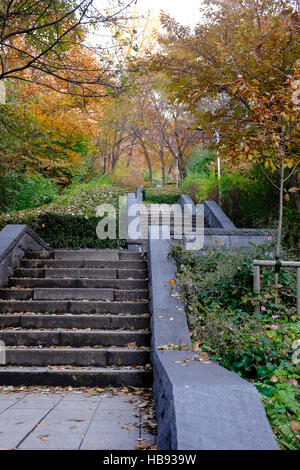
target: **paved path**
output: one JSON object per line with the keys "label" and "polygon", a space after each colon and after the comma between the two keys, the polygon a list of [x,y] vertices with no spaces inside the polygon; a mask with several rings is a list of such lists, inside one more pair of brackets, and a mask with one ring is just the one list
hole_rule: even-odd
{"label": "paved path", "polygon": [[69,392],[44,392],[40,391],[11,393],[0,393],[0,449],[62,450],[134,450],[137,445],[154,445],[155,437],[146,430],[141,424],[149,415],[143,415],[145,400],[144,395],[138,395],[125,392],[107,391],[100,393],[91,391],[85,392],[73,390]]}

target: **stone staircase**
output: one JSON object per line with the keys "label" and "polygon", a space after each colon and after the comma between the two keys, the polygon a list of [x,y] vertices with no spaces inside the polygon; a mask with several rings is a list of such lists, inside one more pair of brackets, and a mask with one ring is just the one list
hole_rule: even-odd
{"label": "stone staircase", "polygon": [[[160,211],[160,206],[156,204],[144,204],[145,212],[147,211],[147,214],[142,212],[140,217],[141,221],[141,225],[142,239],[146,239],[148,231],[148,226],[158,226],[165,225],[169,227],[170,233],[170,238],[176,238],[176,235],[184,236],[184,227],[190,232],[195,232],[197,228],[201,229],[204,227],[198,227],[196,215],[192,215],[188,223],[184,219],[182,210],[178,207],[178,211],[171,212],[171,205],[165,204],[165,211]],[[205,227],[208,227],[206,220],[205,222]]]}
{"label": "stone staircase", "polygon": [[139,253],[132,253],[126,250],[57,250],[50,252],[28,252],[6,287],[0,290],[0,340],[6,344],[6,364],[0,367],[0,385],[40,385],[117,387],[122,386],[146,387],[152,384],[152,373],[150,363],[150,341],[148,305],[148,276],[146,259]]}

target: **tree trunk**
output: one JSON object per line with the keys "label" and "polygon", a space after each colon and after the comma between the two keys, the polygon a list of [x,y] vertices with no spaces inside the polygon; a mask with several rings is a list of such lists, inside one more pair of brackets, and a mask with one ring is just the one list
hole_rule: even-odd
{"label": "tree trunk", "polygon": [[144,156],[145,156],[148,167],[149,172],[150,186],[153,186],[153,176],[152,172],[151,157],[150,159],[145,143],[144,145],[144,141],[141,139],[139,139],[139,141],[143,150]]}
{"label": "tree trunk", "polygon": [[[300,221],[300,200],[299,193],[297,192],[294,193],[294,198],[295,204],[299,219]],[[296,175],[294,172],[291,177],[291,182],[293,187],[297,187],[298,183],[297,180]]]}
{"label": "tree trunk", "polygon": [[[283,219],[283,212],[284,190],[284,157],[282,154],[281,159],[280,181],[280,185],[279,208],[278,231],[278,236],[276,250],[276,260],[280,260],[281,244],[282,233]],[[275,274],[275,304],[279,303],[278,302],[278,297],[279,275],[279,270],[277,271],[276,269]]]}
{"label": "tree trunk", "polygon": [[279,205],[279,209],[278,230],[278,237],[276,249],[276,257],[280,258],[281,244],[282,231],[283,221],[283,210],[284,190],[284,158],[282,155],[281,161],[280,182],[280,188]]}
{"label": "tree trunk", "polygon": [[147,162],[149,173],[150,186],[153,186],[153,176],[152,171],[151,160],[148,155],[147,153],[147,156],[145,155]]}
{"label": "tree trunk", "polygon": [[161,166],[162,180],[162,185],[165,186],[166,184],[166,172],[165,165],[164,154],[162,150],[160,153]]}

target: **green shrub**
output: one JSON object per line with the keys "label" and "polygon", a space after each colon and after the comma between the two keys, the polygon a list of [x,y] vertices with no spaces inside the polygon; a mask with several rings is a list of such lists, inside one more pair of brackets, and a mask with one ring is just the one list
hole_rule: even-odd
{"label": "green shrub", "polygon": [[[259,167],[255,165],[246,171],[240,172],[224,169],[221,178],[221,201],[223,210],[238,228],[277,228],[277,224],[279,207],[279,192],[268,180]],[[199,175],[190,173],[181,184],[181,188],[184,193],[189,194],[196,203],[201,203],[205,200],[213,200],[218,202],[218,179],[213,174],[207,175]],[[292,196],[289,201],[285,201],[284,206],[284,234],[283,243],[287,249],[292,250],[299,255],[300,251],[300,221],[296,210],[294,201]],[[278,185],[278,180],[274,182]]]}
{"label": "green shrub", "polygon": [[115,207],[118,215],[119,196],[124,195],[123,191],[112,187],[109,187],[96,190],[86,190],[76,195],[64,195],[60,197],[54,202],[45,206],[29,210],[17,212],[0,217],[0,230],[7,224],[27,224],[48,243],[54,248],[117,248],[126,246],[126,242],[118,239],[114,240],[98,240],[96,233],[96,227],[100,219],[96,215],[96,207],[101,204],[111,204]]}
{"label": "green shrub", "polygon": [[183,193],[190,195],[193,200],[197,203],[201,203],[206,200],[218,200],[218,183],[217,178],[213,175],[205,175],[189,174],[181,184],[181,189]]}
{"label": "green shrub", "polygon": [[27,209],[37,207],[43,204],[49,203],[54,199],[58,192],[56,185],[48,178],[41,175],[30,176],[10,173],[0,177],[0,212],[9,212]]}
{"label": "green shrub", "polygon": [[106,175],[99,175],[91,179],[89,182],[79,181],[74,177],[72,184],[65,189],[62,194],[64,196],[74,196],[78,195],[83,191],[91,190],[95,190],[112,186],[113,181],[112,174]]}
{"label": "green shrub", "polygon": [[192,340],[197,351],[256,385],[262,396],[271,425],[282,448],[300,449],[300,433],[291,429],[291,421],[299,421],[300,415],[299,399],[300,367],[292,362],[293,346],[300,336],[300,326],[296,313],[296,280],[295,270],[285,268],[280,271],[280,289],[278,303],[274,304],[274,271],[268,268],[262,269],[262,293],[258,296],[253,294],[252,285],[252,258],[268,258],[271,246],[258,249],[256,253],[238,252],[225,252],[218,248],[198,254],[183,252],[180,247],[174,247],[171,253],[177,265],[179,282],[185,303]]}
{"label": "green shrub", "polygon": [[215,152],[207,149],[201,149],[197,148],[195,151],[193,156],[189,159],[187,167],[187,176],[198,175],[211,175],[211,170],[209,166],[210,163],[215,160]]}
{"label": "green shrub", "polygon": [[163,187],[157,188],[144,188],[144,202],[154,204],[177,204],[178,200],[182,193],[182,188],[177,189],[175,186],[168,185]]}

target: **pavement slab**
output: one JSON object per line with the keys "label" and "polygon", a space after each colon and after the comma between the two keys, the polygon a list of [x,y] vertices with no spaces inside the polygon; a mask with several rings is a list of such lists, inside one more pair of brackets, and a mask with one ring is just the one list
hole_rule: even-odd
{"label": "pavement slab", "polygon": [[143,395],[124,389],[89,389],[88,391],[72,390],[55,391],[55,389],[30,391],[22,393],[4,393],[0,391],[0,449],[51,450],[133,450],[142,441],[155,447],[155,436],[149,433],[147,429],[141,426],[142,416],[138,405],[144,400]]}

